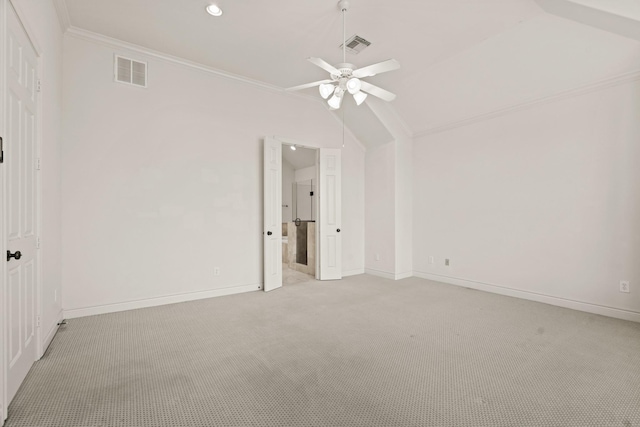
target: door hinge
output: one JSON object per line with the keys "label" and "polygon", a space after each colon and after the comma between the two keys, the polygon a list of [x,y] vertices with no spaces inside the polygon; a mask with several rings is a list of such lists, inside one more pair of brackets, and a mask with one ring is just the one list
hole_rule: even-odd
{"label": "door hinge", "polygon": [[36,318],[36,327],[40,327],[41,322],[41,318],[42,317],[38,316]]}
{"label": "door hinge", "polygon": [[37,237],[36,238],[36,248],[39,249],[40,249],[41,245],[41,240],[39,236]]}
{"label": "door hinge", "polygon": [[36,164],[35,166],[36,170],[40,170],[41,168],[41,160],[40,158],[36,158]]}
{"label": "door hinge", "polygon": [[41,81],[42,80],[38,79],[36,84],[36,88],[37,92],[41,92]]}
{"label": "door hinge", "polygon": [[3,163],[4,161],[3,141],[3,140],[2,136],[1,138],[0,136],[0,163]]}

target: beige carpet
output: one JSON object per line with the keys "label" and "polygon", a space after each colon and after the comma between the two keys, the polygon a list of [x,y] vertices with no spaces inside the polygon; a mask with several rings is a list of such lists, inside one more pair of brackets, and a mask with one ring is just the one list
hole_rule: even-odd
{"label": "beige carpet", "polygon": [[640,324],[613,319],[413,278],[396,282],[364,275],[333,282],[312,282],[285,287],[267,294],[259,292],[71,320],[59,332],[44,358],[35,364],[9,409],[8,427],[145,426],[474,426],[576,426],[619,427],[640,426]]}

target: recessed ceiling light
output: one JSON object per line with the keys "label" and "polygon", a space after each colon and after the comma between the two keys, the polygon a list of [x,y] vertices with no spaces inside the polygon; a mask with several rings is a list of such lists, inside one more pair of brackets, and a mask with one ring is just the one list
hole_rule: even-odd
{"label": "recessed ceiling light", "polygon": [[206,10],[210,15],[215,16],[217,17],[222,15],[222,9],[216,5],[214,4],[212,4],[208,6],[207,5]]}

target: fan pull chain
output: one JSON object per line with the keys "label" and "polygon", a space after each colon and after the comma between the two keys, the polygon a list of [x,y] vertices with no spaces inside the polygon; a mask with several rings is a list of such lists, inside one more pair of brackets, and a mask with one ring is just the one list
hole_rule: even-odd
{"label": "fan pull chain", "polygon": [[344,149],[345,145],[345,120],[344,116],[345,114],[345,110],[343,107],[342,112],[342,125],[343,123],[342,130],[342,146]]}

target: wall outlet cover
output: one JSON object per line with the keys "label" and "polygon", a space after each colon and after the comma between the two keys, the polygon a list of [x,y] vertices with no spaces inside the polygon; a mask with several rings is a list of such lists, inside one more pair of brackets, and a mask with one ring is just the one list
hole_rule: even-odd
{"label": "wall outlet cover", "polygon": [[619,288],[620,292],[627,293],[631,292],[630,291],[630,286],[629,281],[620,281]]}

